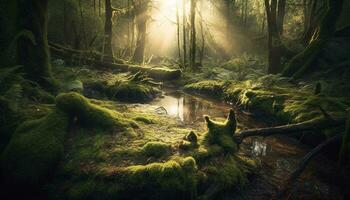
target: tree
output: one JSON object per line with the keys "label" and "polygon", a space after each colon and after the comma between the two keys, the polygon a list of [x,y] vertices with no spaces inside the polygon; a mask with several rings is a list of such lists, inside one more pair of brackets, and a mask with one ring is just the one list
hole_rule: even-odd
{"label": "tree", "polygon": [[191,0],[191,6],[190,10],[191,14],[191,25],[190,34],[191,38],[190,49],[190,64],[191,68],[195,70],[196,68],[196,12],[197,0]]}
{"label": "tree", "polygon": [[282,9],[282,4],[285,7],[285,0],[271,0],[271,4],[269,0],[265,0],[265,7],[267,20],[268,30],[268,73],[273,74],[279,73],[282,69],[281,64],[281,60],[286,48],[284,46],[281,41],[280,34],[282,31],[283,24],[283,20],[277,19],[283,16],[284,19],[284,12],[285,8],[283,8]]}
{"label": "tree", "polygon": [[48,46],[47,34],[47,30],[48,12],[47,13],[48,0],[18,0],[18,25],[17,29],[19,33],[25,31],[30,34],[25,37],[20,37],[18,40],[18,45],[17,49],[18,55],[18,64],[22,65],[27,78],[37,82],[44,87],[52,86],[52,77],[50,59],[50,54]]}
{"label": "tree", "polygon": [[187,62],[187,21],[186,10],[186,6],[185,6],[187,2],[186,0],[182,0],[182,14],[183,20],[182,18],[183,24],[182,30],[183,32],[183,64],[184,68],[186,68]]}
{"label": "tree", "polygon": [[147,24],[149,16],[148,15],[148,8],[149,0],[139,0],[136,4],[134,1],[134,6],[136,18],[136,26],[138,31],[136,44],[136,48],[134,53],[133,60],[138,63],[143,63],[144,59],[144,55],[146,42],[147,30]]}
{"label": "tree", "polygon": [[105,0],[105,36],[104,41],[103,52],[104,56],[103,57],[103,61],[113,61],[114,55],[113,56],[112,39],[113,30],[112,27],[112,21],[113,9],[111,4],[111,0]]}
{"label": "tree", "polygon": [[283,75],[296,78],[300,77],[304,72],[308,70],[314,60],[321,51],[324,46],[327,42],[332,36],[336,30],[336,23],[339,17],[343,7],[344,0],[328,0],[328,9],[325,15],[320,22],[314,33],[312,38],[308,46],[301,52],[294,57],[288,62],[286,67],[283,72]]}
{"label": "tree", "polygon": [[286,0],[279,0],[278,3],[278,9],[276,21],[277,25],[278,32],[281,36],[283,33],[283,27],[285,15],[286,4]]}

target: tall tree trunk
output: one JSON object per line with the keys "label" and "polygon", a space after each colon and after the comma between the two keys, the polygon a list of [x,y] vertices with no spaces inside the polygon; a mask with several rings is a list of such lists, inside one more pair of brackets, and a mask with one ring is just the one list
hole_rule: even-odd
{"label": "tall tree trunk", "polygon": [[286,4],[286,0],[279,0],[278,3],[278,11],[276,21],[277,19],[277,26],[278,32],[281,36],[283,33],[283,31],[284,27],[283,27],[285,15]]}
{"label": "tall tree trunk", "polygon": [[269,1],[270,0],[265,0],[265,6],[267,19],[268,29],[268,73],[273,74],[279,73],[281,69],[281,60],[282,56],[281,47],[282,45],[278,31],[277,24],[277,5],[278,1],[276,0],[271,0],[271,5]]}
{"label": "tall tree trunk", "polygon": [[304,25],[304,31],[302,41],[305,43],[303,44],[308,44],[310,41],[316,28],[317,28],[317,19],[316,12],[318,4],[318,1],[316,0],[308,0],[307,4],[305,1],[305,6],[304,16],[305,20]]}
{"label": "tall tree trunk", "polygon": [[177,40],[178,56],[179,60],[181,60],[181,48],[180,46],[181,44],[180,39],[181,41],[180,32],[180,21],[179,6],[179,1],[177,1],[176,6],[176,15],[177,31]]}
{"label": "tall tree trunk", "polygon": [[244,11],[244,28],[247,29],[247,25],[248,15],[248,0],[245,0]]}
{"label": "tall tree trunk", "polygon": [[28,78],[39,83],[41,85],[47,88],[52,86],[52,77],[50,59],[50,54],[48,46],[47,33],[47,28],[48,14],[47,10],[48,6],[48,0],[18,0],[18,5],[19,9],[18,16],[18,26],[19,31],[28,30],[33,34],[33,38],[25,37],[21,37],[18,41],[18,60],[19,64],[23,66],[27,77]]}
{"label": "tall tree trunk", "polygon": [[113,10],[111,4],[111,0],[105,0],[105,31],[104,42],[103,53],[104,55],[102,60],[110,62],[113,61],[114,55],[113,57],[112,40],[112,20]]}
{"label": "tall tree trunk", "polygon": [[344,0],[328,0],[328,10],[326,14],[319,25],[309,45],[301,52],[291,59],[284,70],[283,75],[286,76],[297,78],[301,77],[309,68],[314,60],[319,54],[324,46],[331,37],[336,30],[336,23],[342,11],[343,5]]}
{"label": "tall tree trunk", "polygon": [[149,0],[142,0],[136,7],[136,24],[138,31],[137,39],[136,44],[136,48],[134,53],[133,60],[138,63],[143,63],[144,61],[144,57],[146,41],[147,31],[148,11],[148,6]]}
{"label": "tall tree trunk", "polygon": [[187,22],[186,9],[186,5],[187,1],[186,0],[182,0],[182,12],[183,18],[182,20],[183,24],[183,28],[182,26],[183,30],[183,64],[184,68],[186,68],[187,62]]}
{"label": "tall tree trunk", "polygon": [[191,10],[190,8],[191,16],[191,33],[190,31],[191,36],[190,53],[190,65],[192,69],[196,70],[196,50],[197,46],[196,45],[196,8],[197,0],[191,0]]}
{"label": "tall tree trunk", "polygon": [[199,10],[200,17],[200,21],[199,25],[200,23],[201,39],[201,46],[199,52],[199,66],[203,66],[204,53],[205,49],[205,39],[204,28],[203,21],[204,21],[202,13],[203,7],[203,1],[201,1],[200,4],[200,12]]}

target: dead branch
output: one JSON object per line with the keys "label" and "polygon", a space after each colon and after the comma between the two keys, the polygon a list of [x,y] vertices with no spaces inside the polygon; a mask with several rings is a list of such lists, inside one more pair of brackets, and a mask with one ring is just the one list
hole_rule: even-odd
{"label": "dead branch", "polygon": [[242,131],[237,133],[235,137],[236,137],[237,141],[241,141],[248,137],[257,136],[265,137],[277,134],[286,134],[305,131],[312,131],[330,128],[345,125],[346,119],[347,118],[335,118],[331,120],[332,119],[322,118],[318,118],[320,119],[316,119],[300,123],[280,126],[267,128],[261,128],[257,129],[245,130]]}
{"label": "dead branch", "polygon": [[328,146],[332,144],[341,140],[343,135],[344,134],[339,134],[334,136],[320,144],[309,152],[308,154],[304,156],[303,160],[300,163],[298,167],[297,167],[286,181],[284,186],[280,192],[276,195],[274,199],[280,199],[286,195],[292,188],[294,183],[299,177],[305,169],[312,159],[320,153]]}

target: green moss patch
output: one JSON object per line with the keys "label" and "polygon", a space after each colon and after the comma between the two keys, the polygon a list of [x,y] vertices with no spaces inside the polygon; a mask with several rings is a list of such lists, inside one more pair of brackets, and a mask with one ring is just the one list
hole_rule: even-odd
{"label": "green moss patch", "polygon": [[166,154],[170,152],[171,150],[171,146],[168,144],[161,142],[147,142],[142,148],[142,152],[147,156],[161,157],[161,156]]}
{"label": "green moss patch", "polygon": [[190,84],[185,86],[184,89],[185,91],[189,92],[193,92],[214,97],[221,98],[223,94],[224,88],[226,84],[226,82],[222,81],[211,80],[207,81],[203,81],[195,83]]}
{"label": "green moss patch", "polygon": [[53,172],[57,163],[63,154],[64,146],[64,142],[67,135],[67,130],[69,123],[69,119],[68,115],[57,109],[45,117],[38,120],[28,121],[24,123],[17,129],[10,142],[2,154],[1,159],[3,171],[5,172],[6,176],[11,177],[12,181],[18,184],[28,184],[28,186],[38,185],[47,178],[48,175]]}
{"label": "green moss patch", "polygon": [[116,128],[123,129],[132,123],[131,121],[125,120],[121,114],[115,111],[110,110],[91,103],[88,99],[77,93],[71,92],[73,93],[67,93],[59,95],[56,99],[56,103],[57,107],[61,109],[70,114],[73,118],[77,117],[79,123],[80,123],[84,126],[96,126],[104,128]]}

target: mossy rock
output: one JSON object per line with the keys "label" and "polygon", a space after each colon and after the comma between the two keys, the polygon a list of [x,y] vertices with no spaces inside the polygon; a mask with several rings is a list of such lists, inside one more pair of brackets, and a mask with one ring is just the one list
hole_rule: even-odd
{"label": "mossy rock", "polygon": [[226,121],[222,123],[213,121],[207,116],[205,116],[205,119],[207,124],[208,130],[205,134],[202,143],[203,144],[208,147],[212,145],[217,145],[221,147],[226,152],[233,153],[237,151],[238,149],[237,143],[235,142],[233,137],[235,133],[236,129],[236,121],[235,114],[233,110],[230,110],[230,113]]}
{"label": "mossy rock", "polygon": [[141,83],[125,82],[124,82],[119,84],[108,87],[107,91],[107,95],[111,98],[113,99],[117,99],[122,101],[133,102],[142,102],[149,101],[155,98],[160,92],[160,91],[150,86]]}
{"label": "mossy rock", "polygon": [[69,116],[64,112],[58,109],[56,109],[43,118],[36,120],[28,121],[19,126],[6,148],[1,156],[1,165],[5,176],[10,178],[10,180],[19,185],[24,184],[31,187],[34,187],[39,185],[47,179],[48,175],[52,173],[63,154],[64,142],[67,135],[67,130],[69,123]]}
{"label": "mossy rock", "polygon": [[171,145],[161,142],[148,142],[143,146],[141,150],[143,154],[145,154],[147,156],[160,157],[167,154],[171,151]]}
{"label": "mossy rock", "polygon": [[227,83],[224,81],[209,80],[207,81],[201,81],[199,82],[186,85],[184,88],[185,91],[189,92],[200,93],[198,94],[214,97],[219,98],[223,97],[224,90],[226,86]]}
{"label": "mossy rock", "polygon": [[85,84],[85,90],[91,90],[95,92],[99,93],[110,99],[128,102],[146,102],[151,100],[161,93],[158,89],[152,86],[143,83],[139,83],[130,81],[124,81],[118,82],[111,84],[104,80],[100,81],[91,81]]}

